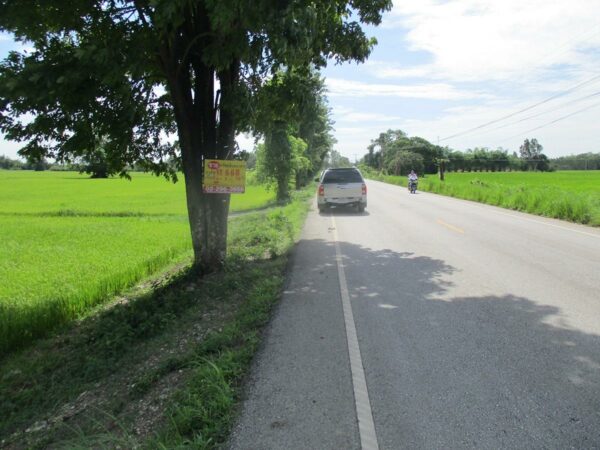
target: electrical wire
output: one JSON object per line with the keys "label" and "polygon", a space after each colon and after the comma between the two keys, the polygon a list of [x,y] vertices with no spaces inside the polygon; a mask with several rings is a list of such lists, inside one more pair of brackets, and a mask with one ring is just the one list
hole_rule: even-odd
{"label": "electrical wire", "polygon": [[472,132],[486,127],[522,113],[549,102],[557,98],[561,97],[577,90],[584,86],[597,81],[600,80],[600,75],[597,75],[573,87],[545,99],[527,107],[517,111],[472,128],[438,140],[439,142],[451,139],[463,135],[472,133]]}
{"label": "electrical wire", "polygon": [[504,142],[510,140],[516,137],[523,136],[523,135],[540,129],[558,122],[571,117],[582,112],[589,110],[596,107],[600,106],[600,102],[594,104],[571,113],[539,126],[512,136],[501,142]]}
{"label": "electrical wire", "polygon": [[593,93],[564,103],[559,105],[555,108],[531,115],[518,120],[513,122],[510,122],[488,130],[483,131],[483,133],[487,133],[511,126],[546,114],[551,113],[559,109],[579,102],[600,95],[600,91],[598,91]]}

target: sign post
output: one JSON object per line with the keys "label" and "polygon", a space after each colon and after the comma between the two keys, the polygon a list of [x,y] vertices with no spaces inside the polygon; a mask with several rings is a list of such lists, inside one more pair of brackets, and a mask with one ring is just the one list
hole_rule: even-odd
{"label": "sign post", "polygon": [[204,163],[203,193],[245,193],[245,161],[233,160],[224,160],[206,159]]}

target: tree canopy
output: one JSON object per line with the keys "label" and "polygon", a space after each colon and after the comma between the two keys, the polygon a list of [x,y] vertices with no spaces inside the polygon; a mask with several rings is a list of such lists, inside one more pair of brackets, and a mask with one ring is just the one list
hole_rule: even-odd
{"label": "tree canopy", "polygon": [[[158,174],[175,175],[169,159],[180,158],[186,185],[186,194],[195,261],[206,271],[220,266],[225,256],[229,199],[227,194],[206,194],[202,193],[203,161],[207,158],[231,159],[236,152],[235,133],[250,130],[255,98],[271,75],[286,67],[324,66],[327,62],[365,61],[375,43],[363,31],[361,24],[379,24],[384,11],[391,8],[391,0],[285,0],[0,0],[0,29],[33,46],[30,53],[12,52],[0,66],[0,129],[7,137],[25,143],[20,154],[35,157],[48,156],[63,160],[93,152],[102,141],[110,173],[125,173],[128,166],[138,162]],[[164,136],[176,134],[178,145]]]}
{"label": "tree canopy", "polygon": [[383,169],[390,173],[398,175],[400,174],[405,175],[413,169],[419,172],[435,173],[437,169],[437,160],[442,154],[442,149],[435,145],[420,137],[410,137],[402,130],[390,130],[380,134],[376,139],[372,140],[368,148],[368,153],[364,158],[365,163],[370,166],[381,170]]}
{"label": "tree canopy", "polygon": [[277,197],[279,201],[287,201],[289,194],[290,179],[294,178],[296,189],[304,186],[321,167],[326,154],[331,150],[334,140],[330,133],[331,123],[325,95],[324,81],[314,68],[299,68],[293,67],[277,73],[265,85],[257,97],[257,112],[255,116],[254,131],[257,136],[262,136],[266,139],[264,144],[259,145],[257,153],[261,176],[275,181],[277,188]]}

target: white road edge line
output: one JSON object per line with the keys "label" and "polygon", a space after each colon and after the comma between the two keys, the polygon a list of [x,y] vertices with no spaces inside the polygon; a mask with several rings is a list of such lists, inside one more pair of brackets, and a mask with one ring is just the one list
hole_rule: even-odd
{"label": "white road edge line", "polygon": [[378,450],[379,448],[373,418],[359,345],[357,335],[346,279],[335,219],[332,215],[331,220],[336,253],[336,259],[341,296],[344,316],[348,348],[356,409],[361,446],[362,450]]}

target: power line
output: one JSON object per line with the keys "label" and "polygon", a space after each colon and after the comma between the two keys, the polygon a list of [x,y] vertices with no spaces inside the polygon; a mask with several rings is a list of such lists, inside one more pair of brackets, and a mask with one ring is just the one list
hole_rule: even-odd
{"label": "power line", "polygon": [[554,95],[539,102],[522,109],[518,111],[511,113],[507,115],[462,132],[457,133],[439,140],[442,141],[448,140],[466,134],[472,133],[472,132],[486,127],[493,124],[517,115],[524,112],[532,109],[536,107],[568,94],[584,86],[594,82],[600,80],[600,75],[597,75],[571,88]]}
{"label": "power line", "polygon": [[518,137],[531,132],[535,131],[563,120],[585,111],[600,106],[600,102],[594,104],[576,111],[567,115],[563,116],[545,124],[539,126],[512,136],[501,142],[507,141],[516,137]]}
{"label": "power line", "polygon": [[[588,40],[593,37],[600,34],[600,27],[596,24],[594,27],[581,34],[574,38],[568,40],[558,47],[555,47],[553,51],[547,53],[537,61],[538,65],[552,57],[562,54],[569,50],[570,50],[570,44],[577,41],[584,39]],[[521,113],[552,100],[563,95],[565,95],[575,90],[584,85],[594,81],[598,77],[595,77],[582,83],[564,92],[524,109],[487,123],[466,131],[441,139],[442,140],[447,140],[476,130]],[[440,139],[438,135],[438,146]]]}
{"label": "power line", "polygon": [[578,41],[588,41],[600,33],[600,25],[596,25],[590,29],[576,37],[570,39],[559,46],[554,48],[554,50],[550,52],[545,54],[542,58],[538,60],[538,64],[547,60],[551,57],[555,57],[564,53],[571,50],[571,44]]}
{"label": "power line", "polygon": [[508,124],[501,125],[497,127],[485,131],[486,133],[489,132],[494,131],[526,121],[546,114],[551,113],[559,109],[590,98],[600,95],[600,91],[598,91],[593,93],[561,104],[554,108],[538,113],[528,116],[513,122],[509,122]]}

